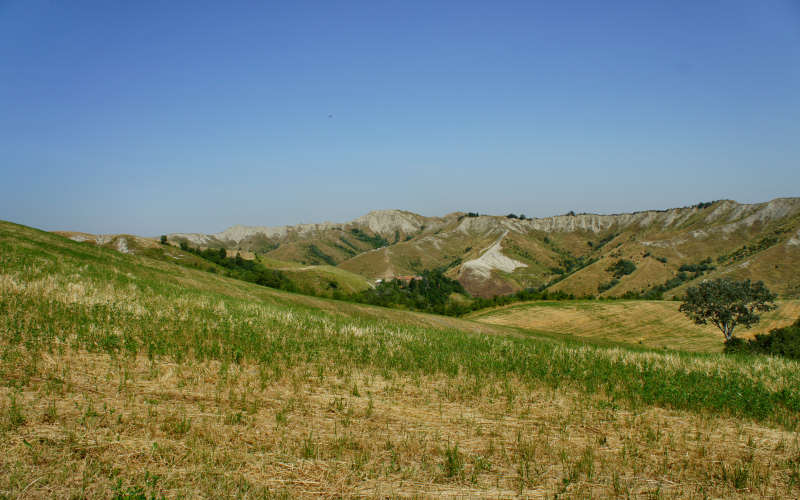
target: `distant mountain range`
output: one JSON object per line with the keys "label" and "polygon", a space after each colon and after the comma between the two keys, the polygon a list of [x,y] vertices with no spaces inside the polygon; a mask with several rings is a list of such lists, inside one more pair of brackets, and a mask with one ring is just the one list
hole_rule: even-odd
{"label": "distant mountain range", "polygon": [[763,280],[769,288],[785,297],[800,296],[800,198],[782,198],[759,204],[741,204],[727,199],[688,207],[610,215],[572,214],[532,219],[458,212],[441,217],[427,217],[401,210],[376,210],[347,223],[325,223],[275,227],[235,226],[216,234],[177,233],[168,235],[169,243],[234,250],[262,256],[266,262],[335,266],[373,281],[435,268],[445,269],[447,275],[460,281],[472,295],[487,297],[533,287],[581,295],[617,296],[661,292],[666,296],[680,295],[686,287],[702,279],[723,276],[739,279]]}

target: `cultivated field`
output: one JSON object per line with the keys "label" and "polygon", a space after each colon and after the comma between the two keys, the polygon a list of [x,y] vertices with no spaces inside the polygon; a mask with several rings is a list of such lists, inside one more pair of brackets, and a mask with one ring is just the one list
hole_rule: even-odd
{"label": "cultivated field", "polygon": [[[517,304],[473,313],[470,318],[487,324],[510,326],[536,331],[553,332],[586,339],[634,344],[655,348],[666,348],[705,352],[718,352],[722,350],[724,338],[719,330],[712,325],[697,326],[678,310],[680,301],[646,301],[636,300],[590,301],[540,301]],[[763,315],[761,322],[749,330],[740,329],[735,332],[739,336],[748,338],[754,333],[766,333],[771,329],[785,326],[794,322],[800,315],[800,301],[796,300],[778,301],[778,309]]]}
{"label": "cultivated field", "polygon": [[341,303],[279,292],[166,263],[72,242],[54,235],[0,222],[0,449],[0,495],[15,498],[72,497],[251,497],[524,496],[611,497],[797,497],[800,493],[800,364],[781,360],[610,348],[529,336],[501,326]]}

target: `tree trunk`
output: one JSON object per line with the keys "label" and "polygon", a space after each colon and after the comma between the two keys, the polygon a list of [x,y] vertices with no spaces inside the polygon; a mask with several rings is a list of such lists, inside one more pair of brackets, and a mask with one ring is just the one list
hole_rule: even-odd
{"label": "tree trunk", "polygon": [[730,341],[733,336],[734,325],[732,324],[725,323],[723,326],[723,331],[726,341]]}

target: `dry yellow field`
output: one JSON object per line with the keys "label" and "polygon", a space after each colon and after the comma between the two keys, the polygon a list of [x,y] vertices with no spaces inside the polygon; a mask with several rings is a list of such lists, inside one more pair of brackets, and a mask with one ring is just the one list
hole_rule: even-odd
{"label": "dry yellow field", "polygon": [[0,222],[0,451],[0,498],[109,498],[125,500],[172,498],[544,498],[797,498],[800,493],[800,399],[800,363],[786,359],[605,347],[540,338],[511,327],[341,302],[283,292],[158,260],[119,252]]}
{"label": "dry yellow field", "polygon": [[[531,330],[553,332],[583,338],[627,343],[659,348],[663,347],[693,351],[713,352],[723,350],[723,336],[714,325],[697,326],[678,311],[680,303],[676,301],[548,301],[517,304],[487,311],[479,311],[469,316],[471,319],[490,324],[516,327]],[[778,309],[763,315],[761,322],[749,330],[736,330],[738,336],[746,337],[790,324],[800,318],[800,301],[796,300],[778,301]]]}
{"label": "dry yellow field", "polygon": [[9,498],[143,498],[223,498],[387,498],[412,496],[422,498],[542,498],[560,494],[570,498],[706,498],[788,497],[799,493],[789,466],[800,454],[796,433],[738,419],[651,407],[620,407],[598,395],[589,396],[569,388],[531,387],[514,379],[481,382],[460,376],[393,376],[317,363],[265,374],[260,366],[244,364],[150,362],[146,356],[115,359],[101,353],[44,354],[38,373],[22,389],[0,388],[0,409],[6,418],[13,414],[20,424],[1,433],[5,453],[0,454],[0,494]]}

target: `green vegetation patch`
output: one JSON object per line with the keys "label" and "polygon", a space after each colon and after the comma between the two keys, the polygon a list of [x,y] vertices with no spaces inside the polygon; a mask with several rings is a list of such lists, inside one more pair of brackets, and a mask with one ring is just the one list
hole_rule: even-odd
{"label": "green vegetation patch", "polygon": [[336,266],[336,260],[332,257],[321,250],[314,244],[310,244],[307,248],[308,255],[316,262],[323,262],[328,264],[332,266]]}
{"label": "green vegetation patch", "polygon": [[451,279],[444,275],[446,268],[441,268],[430,271],[423,271],[420,276],[407,282],[396,280],[384,281],[373,289],[366,290],[350,298],[358,302],[389,307],[401,307],[426,312],[455,315],[461,314],[466,307],[459,303],[449,300],[453,294],[467,295],[467,293],[459,282]]}
{"label": "green vegetation patch", "polygon": [[619,279],[615,278],[607,282],[601,283],[598,287],[598,293],[602,293],[614,287],[615,286],[619,283]]}
{"label": "green vegetation patch", "polygon": [[636,270],[636,266],[632,261],[625,259],[619,259],[614,263],[607,268],[607,271],[611,272],[614,278],[618,280],[619,279],[626,275],[632,274]]}
{"label": "green vegetation patch", "polygon": [[800,369],[796,362],[772,359],[768,364],[733,357],[592,347],[579,342],[562,342],[472,334],[457,330],[420,327],[357,315],[348,317],[293,303],[292,295],[278,295],[278,300],[268,303],[253,285],[122,254],[101,248],[89,248],[58,237],[2,224],[0,228],[0,287],[0,336],[2,343],[0,382],[8,387],[26,383],[20,373],[36,377],[38,356],[53,349],[84,349],[116,356],[139,353],[180,363],[189,358],[221,360],[226,363],[249,361],[277,371],[320,359],[337,365],[369,368],[376,371],[474,377],[480,384],[514,377],[531,386],[563,386],[634,405],[647,405],[739,416],[796,429],[800,420]]}
{"label": "green vegetation patch", "polygon": [[736,354],[760,354],[783,357],[798,360],[800,360],[800,318],[794,324],[786,327],[771,330],[769,334],[756,334],[754,339],[747,340],[735,337],[725,343],[725,352]]}
{"label": "green vegetation patch", "polygon": [[771,247],[778,243],[781,239],[776,235],[771,235],[761,238],[757,243],[750,245],[745,245],[727,255],[723,255],[717,258],[718,263],[739,261],[758,253]]}
{"label": "green vegetation patch", "polygon": [[[293,283],[280,271],[267,268],[258,261],[245,259],[238,254],[233,258],[227,256],[227,252],[224,248],[216,249],[200,249],[189,246],[187,242],[181,242],[180,246],[182,250],[196,255],[225,269],[225,275],[232,278],[264,286],[291,291],[295,290]],[[210,266],[209,271],[216,272],[216,268]]]}
{"label": "green vegetation patch", "polygon": [[378,234],[370,235],[358,228],[353,228],[349,230],[353,236],[359,240],[369,244],[374,248],[378,248],[389,245],[389,241],[384,238]]}

